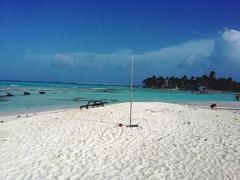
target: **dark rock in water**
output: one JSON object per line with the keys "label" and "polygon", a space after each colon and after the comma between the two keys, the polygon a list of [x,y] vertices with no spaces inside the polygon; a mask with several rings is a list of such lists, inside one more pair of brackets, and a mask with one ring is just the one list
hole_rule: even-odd
{"label": "dark rock in water", "polygon": [[39,94],[45,94],[47,92],[41,91],[39,91]]}
{"label": "dark rock in water", "polygon": [[0,101],[7,101],[7,99],[5,98],[10,97],[14,95],[9,92],[6,92],[6,95],[0,95]]}
{"label": "dark rock in water", "polygon": [[79,101],[85,99],[82,97],[77,97],[72,100],[74,101]]}
{"label": "dark rock in water", "polygon": [[7,92],[7,96],[12,96],[14,95],[9,92]]}
{"label": "dark rock in water", "polygon": [[30,95],[32,93],[28,92],[24,92],[24,95]]}

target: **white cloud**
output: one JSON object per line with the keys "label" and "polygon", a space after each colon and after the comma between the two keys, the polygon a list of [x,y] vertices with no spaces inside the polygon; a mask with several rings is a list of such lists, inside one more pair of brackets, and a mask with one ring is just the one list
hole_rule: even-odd
{"label": "white cloud", "polygon": [[104,70],[105,68],[116,67],[122,67],[124,63],[128,60],[129,52],[130,51],[122,51],[124,52],[108,53],[107,54],[95,53],[82,52],[74,53],[57,53],[52,64],[54,67],[67,68],[94,68],[91,70]]}
{"label": "white cloud", "polygon": [[196,65],[201,64],[206,65],[209,63],[205,60],[210,57],[213,51],[214,45],[214,40],[196,40],[194,41],[188,41],[184,43],[178,45],[166,47],[159,50],[158,51],[146,52],[142,55],[141,56],[143,62],[145,62],[149,59],[148,63],[159,73],[166,74],[179,74],[192,72]]}
{"label": "white cloud", "polygon": [[211,58],[211,68],[215,68],[220,75],[224,76],[232,76],[236,78],[240,79],[240,74],[239,76],[240,68],[240,31],[232,30],[225,30],[222,34],[215,42],[215,46],[213,54]]}
{"label": "white cloud", "polygon": [[89,53],[85,52],[71,53],[57,53],[52,64],[53,67],[60,68],[85,69],[98,72],[105,71],[114,72],[116,76],[120,76],[124,73],[128,73],[129,69],[130,61],[132,54],[135,58],[135,66],[137,74],[139,81],[149,75],[155,74],[160,75],[180,75],[186,73],[191,73],[195,67],[196,70],[204,69],[207,64],[206,59],[210,57],[213,51],[214,47],[214,40],[199,40],[197,41],[188,41],[184,43],[178,45],[166,47],[159,50],[146,52],[139,54],[134,53],[126,50],[113,53],[108,53],[104,54],[100,53]]}
{"label": "white cloud", "polygon": [[223,49],[229,58],[231,58],[231,60],[233,60],[240,65],[240,31],[232,30],[228,30],[230,31],[225,31],[223,34],[223,40],[225,41],[225,45],[227,46],[224,46],[228,48],[224,49]]}
{"label": "white cloud", "polygon": [[[135,58],[135,78],[136,82],[140,82],[146,77],[154,74],[157,75],[176,75],[180,76],[185,74],[189,75],[201,75],[204,73],[209,73],[209,71],[214,70],[221,76],[225,75],[240,79],[239,71],[240,73],[240,31],[227,29],[219,35],[219,37],[211,39],[191,40],[183,43],[162,48],[158,50],[139,53],[135,53],[130,50],[125,50],[116,52],[108,53],[85,52],[67,53],[59,53],[48,55],[42,55],[41,58],[46,57],[49,59],[51,56],[50,68],[57,73],[63,71],[69,75],[69,79],[72,75],[71,81],[89,82],[87,81],[96,82],[112,82],[119,83],[128,82],[129,67],[132,54]],[[29,54],[29,58],[31,58],[36,57]]]}

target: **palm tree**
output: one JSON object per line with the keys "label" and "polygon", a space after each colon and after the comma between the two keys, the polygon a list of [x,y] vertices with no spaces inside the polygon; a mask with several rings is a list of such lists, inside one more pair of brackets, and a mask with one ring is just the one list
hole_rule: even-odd
{"label": "palm tree", "polygon": [[166,84],[165,79],[165,78],[161,76],[157,79],[157,83],[158,87],[163,88],[165,85]]}
{"label": "palm tree", "polygon": [[216,81],[216,72],[215,71],[211,71],[209,75],[209,81],[208,86],[209,84],[209,89],[215,89]]}
{"label": "palm tree", "polygon": [[215,71],[211,71],[209,75],[209,78],[212,79],[216,79],[216,72]]}
{"label": "palm tree", "polygon": [[159,77],[153,76],[148,78],[143,81],[144,86],[142,87],[155,88],[175,88],[177,87],[186,90],[191,90],[198,86],[206,86],[208,89],[217,90],[229,91],[240,92],[240,83],[239,83],[235,81],[231,78],[216,78],[216,73],[215,71],[211,71],[208,77],[206,74],[200,77],[196,77],[192,76],[189,80],[185,74],[182,78],[175,77],[173,76],[169,78],[165,78],[161,76]]}

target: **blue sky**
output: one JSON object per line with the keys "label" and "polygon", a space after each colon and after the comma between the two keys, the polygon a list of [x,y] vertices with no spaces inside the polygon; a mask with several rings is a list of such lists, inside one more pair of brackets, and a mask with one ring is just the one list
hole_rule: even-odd
{"label": "blue sky", "polygon": [[146,1],[128,0],[85,0],[79,1],[75,0],[61,1],[0,0],[0,79],[54,81],[89,83],[129,83],[129,68],[131,56],[135,56],[135,83],[139,83],[146,77],[154,74],[168,76],[174,75],[181,76],[185,74],[190,75],[200,75],[215,69],[218,76],[231,76],[240,81],[240,23],[240,2],[236,0],[220,1],[215,0],[211,1],[206,0],[198,1],[194,0],[170,1],[150,0]]}

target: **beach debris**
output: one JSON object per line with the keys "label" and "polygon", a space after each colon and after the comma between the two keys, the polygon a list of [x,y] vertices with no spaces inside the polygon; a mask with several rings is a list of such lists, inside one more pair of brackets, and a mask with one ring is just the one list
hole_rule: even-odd
{"label": "beach debris", "polygon": [[103,101],[95,100],[93,101],[87,101],[89,102],[85,105],[80,106],[80,109],[84,108],[88,109],[90,107],[94,108],[95,107],[104,106],[104,102]]}
{"label": "beach debris", "polygon": [[1,139],[0,141],[7,141],[7,139]]}
{"label": "beach debris", "polygon": [[207,138],[205,138],[204,141],[207,141]]}
{"label": "beach debris", "polygon": [[27,118],[30,118],[34,115],[30,114],[25,114],[26,119]]}
{"label": "beach debris", "polygon": [[7,96],[12,96],[14,95],[9,92],[6,92]]}
{"label": "beach debris", "polygon": [[156,111],[149,109],[145,109],[146,112],[156,113],[160,111]]}
{"label": "beach debris", "polygon": [[213,104],[210,105],[211,110],[216,109],[217,105],[215,103]]}
{"label": "beach debris", "polygon": [[30,95],[32,93],[28,92],[24,92],[24,95]]}
{"label": "beach debris", "polygon": [[139,127],[137,124],[130,124],[125,126],[128,128]]}
{"label": "beach debris", "polygon": [[4,121],[0,121],[0,123],[4,123]]}
{"label": "beach debris", "polygon": [[185,125],[186,124],[190,125],[191,124],[190,121],[185,122],[183,124]]}
{"label": "beach debris", "polygon": [[39,91],[39,94],[45,94],[47,92],[41,91]]}
{"label": "beach debris", "polygon": [[118,126],[121,127],[124,125],[121,123],[119,123]]}

